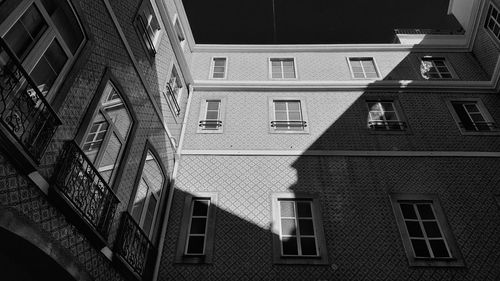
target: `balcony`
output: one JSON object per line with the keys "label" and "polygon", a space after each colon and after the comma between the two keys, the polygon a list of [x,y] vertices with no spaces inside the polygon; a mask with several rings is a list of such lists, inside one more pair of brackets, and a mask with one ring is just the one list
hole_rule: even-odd
{"label": "balcony", "polygon": [[45,98],[44,94],[40,90],[44,85],[37,86],[30,76],[25,70],[15,55],[2,38],[0,38],[0,115],[1,131],[4,138],[20,145],[22,151],[28,155],[37,165],[40,160],[57,129],[62,123]]}
{"label": "balcony", "polygon": [[368,127],[373,130],[391,130],[398,131],[405,130],[406,126],[406,123],[398,120],[385,120],[387,121],[379,120],[371,120],[369,121],[368,122]]}
{"label": "balcony", "polygon": [[307,128],[307,122],[305,121],[271,121],[271,127],[273,127],[277,130],[303,130],[306,126]]}
{"label": "balcony", "polygon": [[65,144],[58,168],[54,178],[54,190],[72,210],[75,214],[85,222],[84,226],[91,226],[91,231],[96,232],[100,240],[105,243],[107,237],[116,211],[119,200],[97,170],[92,163],[74,141],[70,141]]}
{"label": "balcony", "polygon": [[146,279],[145,277],[148,273],[147,269],[152,261],[151,257],[155,257],[156,251],[152,243],[140,227],[128,212],[123,212],[117,239],[115,245],[115,251],[121,261],[133,272],[136,279],[142,280]]}
{"label": "balcony", "polygon": [[199,122],[199,127],[203,128],[201,129],[212,130],[218,130],[221,126],[222,128],[222,121],[220,120],[202,120],[200,121]]}

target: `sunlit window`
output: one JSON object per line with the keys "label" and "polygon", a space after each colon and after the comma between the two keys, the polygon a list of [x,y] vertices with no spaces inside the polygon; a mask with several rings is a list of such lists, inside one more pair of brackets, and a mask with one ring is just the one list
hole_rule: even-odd
{"label": "sunlit window", "polygon": [[500,13],[498,9],[491,3],[490,3],[486,19],[484,26],[487,30],[491,31],[497,40],[500,40]]}
{"label": "sunlit window", "polygon": [[307,123],[304,119],[301,100],[273,100],[273,117],[271,121],[271,127],[276,131],[304,131],[307,126]]}
{"label": "sunlit window", "polygon": [[421,62],[421,66],[420,68],[422,77],[429,80],[446,79],[452,79],[453,75],[448,64],[444,58],[422,58]]}
{"label": "sunlit window", "polygon": [[398,113],[394,101],[367,101],[367,105],[369,110],[368,123],[368,127],[373,130],[404,130],[406,125],[402,120]]}
{"label": "sunlit window", "polygon": [[212,79],[222,79],[226,78],[227,58],[223,57],[213,57],[212,60],[211,74],[210,77]]}
{"label": "sunlit window", "polygon": [[270,61],[270,68],[271,78],[276,79],[291,79],[296,78],[295,60],[292,58],[271,58]]}
{"label": "sunlit window", "polygon": [[352,76],[353,78],[362,79],[379,78],[379,74],[375,65],[375,62],[373,58],[349,58],[349,63],[351,71]]}
{"label": "sunlit window", "polygon": [[151,0],[143,0],[141,5],[136,16],[135,24],[143,42],[149,54],[153,56],[156,54],[161,28],[152,5]]}

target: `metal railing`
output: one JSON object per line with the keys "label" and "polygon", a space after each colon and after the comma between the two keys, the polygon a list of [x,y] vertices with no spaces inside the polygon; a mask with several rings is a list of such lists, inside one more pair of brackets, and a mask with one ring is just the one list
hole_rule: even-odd
{"label": "metal railing", "polygon": [[204,129],[209,129],[216,130],[220,127],[222,127],[222,121],[220,120],[200,120],[199,123],[199,127],[201,127]]}
{"label": "metal railing", "polygon": [[494,122],[480,121],[477,121],[466,124],[461,122],[460,121],[459,126],[467,131],[495,131],[496,129],[496,125]]}
{"label": "metal railing", "polygon": [[172,87],[171,83],[167,83],[167,86],[166,86],[168,94],[169,94],[170,98],[171,101],[174,108],[175,113],[177,116],[181,114],[180,113],[181,109],[179,104],[175,93],[175,89]]}
{"label": "metal railing", "polygon": [[2,38],[0,38],[0,53],[3,57],[0,61],[0,122],[18,142],[31,157],[34,161],[38,163],[55,133],[57,128],[62,122],[46,100],[39,87],[44,87],[44,85],[37,86],[30,76],[25,70],[17,57]]}
{"label": "metal railing", "polygon": [[148,262],[148,259],[154,255],[154,246],[142,229],[128,212],[124,212],[122,215],[121,222],[115,246],[115,252],[133,269],[135,273],[144,278],[144,276]]}
{"label": "metal railing", "polygon": [[426,35],[424,34],[437,35],[460,35],[465,33],[466,32],[462,29],[428,29],[408,28],[397,28],[399,29],[394,29],[395,34],[421,34]]}
{"label": "metal railing", "polygon": [[115,214],[119,200],[95,167],[92,163],[74,141],[69,141],[64,144],[63,152],[59,166],[59,170],[55,177],[55,188],[70,204],[75,211],[83,218],[101,235],[105,238],[108,236],[111,224]]}
{"label": "metal railing", "polygon": [[271,121],[271,127],[273,127],[278,130],[281,129],[290,129],[295,130],[302,129],[308,126],[306,121]]}
{"label": "metal railing", "polygon": [[367,122],[370,129],[377,130],[404,130],[406,126],[406,123],[401,121],[395,120],[392,121],[390,120],[385,121],[381,120],[372,120]]}

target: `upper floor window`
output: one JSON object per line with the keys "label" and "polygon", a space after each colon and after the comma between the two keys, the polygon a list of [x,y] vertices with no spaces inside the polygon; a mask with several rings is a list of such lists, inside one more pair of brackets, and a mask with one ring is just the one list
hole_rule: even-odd
{"label": "upper floor window", "polygon": [[296,78],[296,69],[295,62],[294,58],[271,58],[270,61],[270,68],[271,78],[276,79],[292,79]]}
{"label": "upper floor window", "polygon": [[451,111],[452,115],[456,121],[460,128],[463,133],[486,132],[495,131],[496,127],[494,122],[492,118],[489,114],[481,100],[479,99],[467,98],[469,99],[455,100],[448,101],[448,106],[451,107]]}
{"label": "upper floor window", "polygon": [[94,113],[90,124],[86,129],[82,145],[82,149],[85,154],[98,170],[106,182],[111,186],[116,175],[116,167],[118,166],[133,125],[133,120],[129,111],[120,93],[111,81],[107,81],[98,104],[97,109]]}
{"label": "upper floor window", "polygon": [[433,195],[419,194],[391,194],[391,200],[399,229],[402,237],[408,260],[412,266],[463,266],[463,260],[454,240],[452,233],[447,224],[445,217],[438,200],[437,196]]}
{"label": "upper floor window", "polygon": [[227,62],[227,58],[223,57],[213,57],[212,60],[211,71],[210,78],[215,79],[225,79],[226,77]]}
{"label": "upper floor window", "polygon": [[186,39],[185,36],[183,29],[179,20],[179,17],[176,15],[175,14],[174,27],[177,37],[178,41],[180,44],[182,49],[184,47],[185,39]]}
{"label": "upper floor window", "polygon": [[135,24],[148,53],[152,56],[156,55],[160,34],[161,28],[152,5],[151,0],[143,0],[135,18]]}
{"label": "upper floor window", "polygon": [[[79,20],[75,13],[73,8],[67,1],[51,0],[5,0],[0,2],[0,35],[14,52],[39,89],[49,100],[53,99],[53,94],[57,89],[78,53],[82,47],[85,40],[85,35]],[[0,63],[7,65],[9,58],[3,50],[0,54]]]}
{"label": "upper floor window", "polygon": [[131,215],[148,236],[151,240],[153,234],[163,188],[166,182],[166,178],[157,160],[154,156],[152,152],[148,150],[147,152],[142,171],[136,191],[131,211]]}
{"label": "upper floor window", "polygon": [[273,243],[275,263],[305,263],[322,264],[327,262],[326,248],[319,206],[319,200],[316,196],[287,194],[274,194],[272,199],[273,201],[273,227],[274,239]]}
{"label": "upper floor window", "polygon": [[305,100],[303,99],[283,98],[285,99],[272,99],[270,102],[270,120],[271,132],[307,132],[307,124],[305,116],[305,110],[304,106]]}
{"label": "upper floor window", "polygon": [[176,257],[176,262],[189,263],[211,263],[213,256],[213,249],[215,229],[215,206],[217,198],[216,193],[198,193],[194,195],[187,195],[185,201],[183,217],[180,234],[178,242]]}
{"label": "upper floor window", "polygon": [[223,133],[223,124],[224,108],[225,98],[214,98],[212,99],[202,99],[201,103],[198,128],[197,133]]}
{"label": "upper floor window", "polygon": [[348,58],[349,63],[352,76],[354,78],[360,79],[379,78],[379,74],[376,67],[375,62],[373,58],[356,58],[352,57],[354,58]]}
{"label": "upper floor window", "polygon": [[181,94],[181,93],[183,86],[182,82],[175,66],[173,66],[170,78],[168,84],[168,85],[171,89],[171,91],[176,100],[178,100]]}
{"label": "upper floor window", "polygon": [[497,40],[500,40],[500,13],[498,9],[492,4],[494,3],[490,3],[489,6],[486,19],[484,26],[487,30],[491,31]]}
{"label": "upper floor window", "polygon": [[389,130],[405,130],[406,125],[396,108],[395,102],[391,100],[383,101],[372,101],[368,100],[367,105],[369,110],[368,123],[368,127],[373,130],[380,130],[384,131]]}
{"label": "upper floor window", "polygon": [[420,68],[422,77],[429,80],[446,79],[451,79],[455,76],[452,73],[451,68],[447,63],[446,59],[442,58],[438,58],[424,57],[421,61],[421,66]]}

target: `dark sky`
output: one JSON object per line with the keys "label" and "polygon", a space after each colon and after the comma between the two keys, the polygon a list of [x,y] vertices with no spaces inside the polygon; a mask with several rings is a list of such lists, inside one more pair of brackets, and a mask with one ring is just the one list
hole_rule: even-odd
{"label": "dark sky", "polygon": [[[447,16],[447,12],[449,0],[301,0],[274,0],[276,14],[277,44],[311,44],[328,43],[337,44],[360,43],[391,43],[394,36],[393,28],[410,28],[457,29],[461,27],[453,17]],[[273,0],[182,0],[185,7],[194,36],[196,42],[202,44],[273,44]]]}

